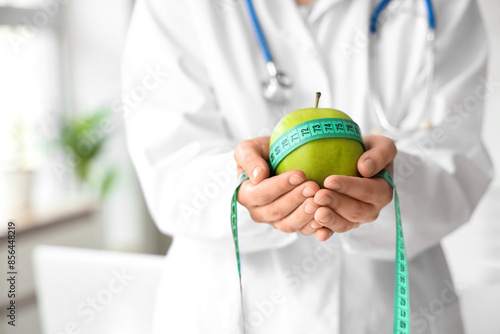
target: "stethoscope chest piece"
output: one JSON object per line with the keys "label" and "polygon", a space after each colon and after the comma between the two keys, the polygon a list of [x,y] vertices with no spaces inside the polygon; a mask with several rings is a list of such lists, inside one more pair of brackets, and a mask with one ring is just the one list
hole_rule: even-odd
{"label": "stethoscope chest piece", "polygon": [[282,72],[278,72],[273,62],[266,63],[269,74],[269,80],[262,82],[263,90],[263,94],[265,98],[269,101],[273,103],[279,104],[283,104],[287,102],[291,97],[291,90],[293,86],[293,83],[290,77]]}

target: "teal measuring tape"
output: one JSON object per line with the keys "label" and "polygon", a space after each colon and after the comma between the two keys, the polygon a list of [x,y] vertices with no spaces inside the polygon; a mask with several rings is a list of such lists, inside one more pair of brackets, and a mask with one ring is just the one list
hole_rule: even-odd
{"label": "teal measuring tape", "polygon": [[269,160],[274,171],[282,159],[294,150],[307,143],[314,140],[328,138],[349,138],[359,141],[364,149],[364,144],[362,139],[360,130],[357,124],[351,120],[338,118],[323,118],[304,122],[288,130],[279,137],[271,146],[269,153]]}
{"label": "teal measuring tape", "polygon": [[[311,120],[300,124],[290,129],[280,136],[271,146],[269,153],[270,162],[270,166],[274,171],[282,159],[292,151],[310,141],[325,138],[350,138],[358,141],[364,146],[360,130],[356,123],[348,119],[332,118],[322,118],[324,119]],[[391,175],[388,171],[384,169],[374,176],[383,179],[390,184],[394,191],[396,226],[395,284],[394,285],[394,303],[393,334],[410,334],[410,314],[408,268],[400,211],[399,200],[398,194]],[[231,225],[236,254],[239,278],[241,300],[243,313],[243,299],[241,275],[241,265],[239,247],[237,220],[237,196],[242,183],[249,179],[244,171],[240,176],[238,185],[234,192],[231,203]]]}

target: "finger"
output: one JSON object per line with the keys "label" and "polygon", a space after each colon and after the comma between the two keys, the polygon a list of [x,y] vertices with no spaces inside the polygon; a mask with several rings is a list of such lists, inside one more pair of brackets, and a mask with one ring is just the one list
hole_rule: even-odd
{"label": "finger", "polygon": [[313,198],[307,198],[300,206],[289,215],[278,221],[274,223],[272,223],[274,227],[286,233],[291,233],[299,231],[301,229],[312,220],[318,207],[314,202]]}
{"label": "finger", "polygon": [[353,222],[347,220],[329,208],[325,207],[321,207],[316,210],[314,215],[314,219],[323,226],[331,230],[331,231],[341,233],[346,232],[354,228],[357,228],[360,224]]}
{"label": "finger", "polygon": [[269,137],[263,137],[245,141],[239,144],[235,150],[234,157],[237,163],[238,173],[245,171],[253,184],[257,184],[270,176],[270,171],[267,163],[269,146]]}
{"label": "finger", "polygon": [[344,218],[349,221],[357,223],[362,223],[374,221],[378,216],[379,211],[375,205],[358,200],[347,195],[326,189],[321,189],[315,194],[314,199],[316,204],[327,207],[331,209]]}
{"label": "finger", "polygon": [[[307,236],[313,234],[321,228],[321,226],[316,221],[315,223],[314,219],[308,223],[303,226],[299,231],[302,234]],[[313,227],[313,224],[318,224],[319,227]]]}
{"label": "finger", "polygon": [[292,213],[295,210],[303,203],[306,198],[313,197],[320,188],[315,182],[309,181],[296,187],[278,198],[274,201],[268,204],[254,208],[252,218],[258,222],[275,222],[280,220]]}
{"label": "finger", "polygon": [[367,135],[362,137],[367,151],[362,154],[358,160],[357,167],[361,175],[365,177],[371,177],[379,172],[388,165],[391,164],[397,153],[397,149],[394,143],[391,139],[384,136],[372,135]]}
{"label": "finger", "polygon": [[270,204],[281,196],[295,188],[306,181],[306,175],[301,171],[295,169],[273,177],[264,179],[263,181],[257,184],[254,184],[250,182],[244,182],[238,195],[238,200],[242,205],[259,206]]}
{"label": "finger", "polygon": [[328,228],[322,227],[315,232],[315,236],[318,241],[322,242],[327,240],[335,233]]}
{"label": "finger", "polygon": [[389,183],[380,178],[367,178],[353,177],[338,175],[331,175],[325,179],[324,184],[325,184],[325,188],[361,201],[367,203],[373,204],[381,208],[391,202],[392,198],[393,190]]}

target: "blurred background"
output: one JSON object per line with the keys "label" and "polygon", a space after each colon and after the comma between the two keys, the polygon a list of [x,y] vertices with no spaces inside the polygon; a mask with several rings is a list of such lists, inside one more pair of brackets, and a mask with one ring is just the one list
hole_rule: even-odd
{"label": "blurred background", "polygon": [[[0,0],[0,216],[2,223],[0,233],[2,280],[0,333],[147,333],[147,321],[154,302],[152,298],[163,258],[172,239],[160,234],[149,217],[135,174],[127,153],[123,125],[124,114],[121,108],[120,72],[121,54],[134,0]],[[495,165],[497,176],[470,223],[458,230],[443,242],[463,305],[467,327],[476,329],[481,324],[481,333],[500,333],[500,327],[493,310],[498,310],[500,292],[500,151],[497,146],[500,141],[500,115],[497,111],[500,104],[500,22],[497,18],[500,8],[499,0],[479,0],[490,40],[490,75],[494,83],[486,102],[484,137]],[[7,326],[4,314],[9,302],[6,296],[6,276],[7,221],[14,218],[16,226],[16,256],[17,285],[16,292],[16,327]],[[60,297],[57,292],[76,291],[67,298]],[[52,279],[57,274],[66,275],[57,280]],[[106,322],[115,326],[103,330]]]}

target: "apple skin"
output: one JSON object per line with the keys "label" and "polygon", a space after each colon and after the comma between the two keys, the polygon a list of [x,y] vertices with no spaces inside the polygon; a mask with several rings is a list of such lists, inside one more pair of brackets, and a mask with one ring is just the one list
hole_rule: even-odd
{"label": "apple skin", "polygon": [[[302,170],[306,175],[307,180],[315,181],[320,187],[324,187],[324,180],[331,175],[337,175],[358,176],[360,175],[357,169],[357,162],[359,158],[364,152],[363,146],[356,140],[348,138],[324,138],[311,141],[301,146],[290,153],[280,162],[275,171],[277,175],[292,170]],[[323,108],[306,108],[294,111],[283,117],[274,129],[270,141],[270,146],[284,133],[291,128],[301,123],[311,120],[325,118],[340,118],[352,120],[349,116],[339,110]]]}

